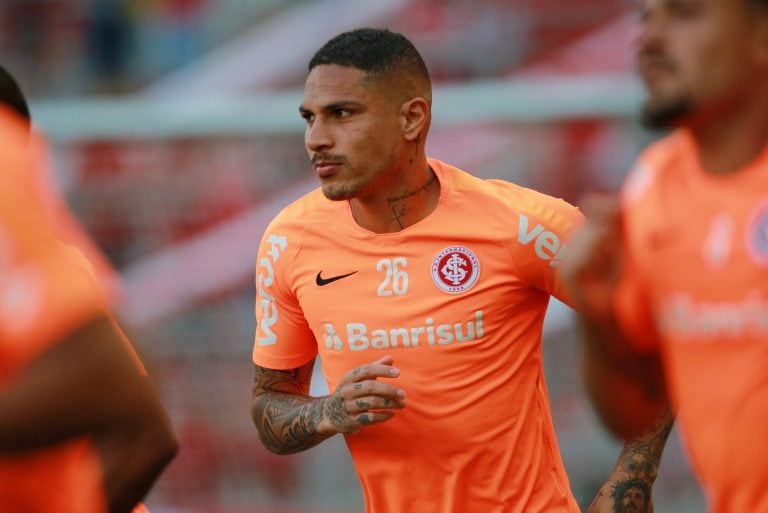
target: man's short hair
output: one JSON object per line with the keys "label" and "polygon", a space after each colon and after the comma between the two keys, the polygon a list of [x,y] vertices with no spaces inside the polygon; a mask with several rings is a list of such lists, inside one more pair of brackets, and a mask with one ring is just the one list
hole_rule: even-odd
{"label": "man's short hair", "polygon": [[404,35],[384,29],[363,28],[341,33],[330,40],[316,52],[310,61],[308,67],[309,72],[318,65],[337,65],[351,67],[359,69],[374,77],[389,74],[393,72],[405,72],[430,84],[429,72],[420,54],[411,42]]}
{"label": "man's short hair", "polygon": [[0,65],[0,103],[13,110],[28,122],[31,118],[30,113],[26,99],[18,83],[11,73]]}

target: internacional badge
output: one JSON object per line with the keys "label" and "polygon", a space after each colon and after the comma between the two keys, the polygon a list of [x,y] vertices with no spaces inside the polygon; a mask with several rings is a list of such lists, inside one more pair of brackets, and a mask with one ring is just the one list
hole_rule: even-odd
{"label": "internacional badge", "polygon": [[434,258],[432,264],[432,276],[435,283],[441,290],[453,294],[465,292],[475,284],[480,274],[480,265],[479,260],[474,252],[462,246],[451,246],[440,251]]}
{"label": "internacional badge", "polygon": [[746,242],[748,251],[753,260],[762,267],[768,267],[768,201],[762,201],[757,207],[750,216],[747,226],[747,230],[746,234],[747,238]]}

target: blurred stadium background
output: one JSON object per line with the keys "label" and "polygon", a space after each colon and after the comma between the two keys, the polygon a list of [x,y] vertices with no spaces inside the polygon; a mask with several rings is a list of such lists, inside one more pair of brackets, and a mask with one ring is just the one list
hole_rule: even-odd
{"label": "blurred stadium background", "polygon": [[[33,118],[52,143],[54,178],[77,215],[124,276],[126,297],[122,319],[150,366],[182,440],[182,451],[147,500],[154,513],[342,513],[363,511],[360,489],[340,437],[304,454],[277,458],[261,447],[249,418],[255,251],[267,222],[282,206],[315,186],[303,148],[303,122],[297,114],[306,63],[314,50],[336,33],[361,26],[387,27],[410,36],[425,58],[435,81],[434,120],[428,153],[481,176],[505,178],[575,202],[587,188],[615,188],[638,150],[653,138],[633,122],[641,91],[632,74],[630,47],[633,13],[628,0],[3,0],[0,4],[0,62],[16,74],[32,100]],[[583,395],[570,311],[556,302],[550,310],[545,332],[544,355],[558,437],[575,494],[584,509],[612,468],[619,446],[599,427]],[[654,494],[657,513],[704,511],[703,497],[690,472],[675,432],[666,452]],[[320,393],[325,385],[319,378],[312,387]]]}

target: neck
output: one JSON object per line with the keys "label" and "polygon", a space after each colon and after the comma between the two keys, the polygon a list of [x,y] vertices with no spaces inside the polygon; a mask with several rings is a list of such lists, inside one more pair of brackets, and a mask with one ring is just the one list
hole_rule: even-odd
{"label": "neck", "polygon": [[728,174],[736,172],[746,166],[760,155],[768,143],[768,95],[762,94],[760,98],[745,102],[742,108],[732,109],[715,120],[711,119],[692,124],[690,128],[698,149],[699,162],[702,169],[711,174]]}
{"label": "neck", "polygon": [[398,173],[392,175],[387,184],[377,184],[374,192],[368,196],[355,198],[350,201],[353,217],[360,226],[375,233],[391,233],[400,231],[425,218],[436,208],[440,193],[439,181],[424,157],[410,162]]}

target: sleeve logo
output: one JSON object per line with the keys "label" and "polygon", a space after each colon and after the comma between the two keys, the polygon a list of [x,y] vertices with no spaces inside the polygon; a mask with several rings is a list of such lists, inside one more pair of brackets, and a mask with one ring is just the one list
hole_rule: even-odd
{"label": "sleeve logo", "polygon": [[258,324],[257,329],[257,343],[262,346],[273,345],[277,342],[277,337],[272,328],[278,320],[278,313],[274,298],[268,290],[275,280],[274,265],[288,244],[285,236],[270,235],[266,241],[270,248],[260,260],[257,279],[257,307],[260,311],[257,317]]}
{"label": "sleeve logo", "polygon": [[475,253],[463,246],[450,246],[440,251],[434,258],[432,264],[432,275],[434,283],[443,291],[453,294],[465,292],[475,284],[480,274],[480,265],[479,260]]}
{"label": "sleeve logo", "polygon": [[567,244],[562,244],[558,236],[554,233],[546,230],[541,224],[537,224],[529,230],[529,218],[521,213],[519,216],[519,229],[517,241],[525,247],[533,241],[536,256],[542,260],[549,261],[551,267],[555,267],[561,260],[568,246]]}

